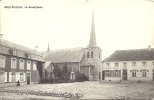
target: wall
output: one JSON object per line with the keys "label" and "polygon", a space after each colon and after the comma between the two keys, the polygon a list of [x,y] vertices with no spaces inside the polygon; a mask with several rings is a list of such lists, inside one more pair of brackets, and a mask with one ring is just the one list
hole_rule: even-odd
{"label": "wall", "polygon": [[[154,66],[153,64],[154,60],[150,60],[152,61],[122,61],[118,62],[119,64],[119,66],[118,67],[114,67],[114,63],[117,61],[113,62],[103,62],[102,65],[102,70],[121,70],[121,77],[118,79],[116,80],[121,80],[119,79],[123,80],[123,74],[122,76],[123,72],[123,69],[126,69],[127,71],[127,80],[132,81],[136,81],[140,80],[145,81],[152,81],[153,79],[153,74]],[[149,72],[147,72],[147,77],[142,77],[142,72],[139,71],[141,70],[149,70]],[[137,77],[132,77],[132,73],[131,70],[138,70],[137,75]],[[113,80],[115,79],[111,78],[105,77],[105,80],[109,80],[109,79]],[[128,63],[127,64],[127,65],[125,68],[123,65],[124,62]],[[142,62],[146,62],[147,63],[145,67],[144,65],[143,67]],[[134,66],[133,67],[132,62],[136,62],[136,66]],[[108,67],[107,68],[106,63],[110,63],[110,67]]]}
{"label": "wall", "polygon": [[[101,66],[102,54],[102,50],[98,47],[94,47],[96,48],[85,48],[85,58],[90,64],[94,66],[94,80],[99,80],[99,72],[101,72]],[[89,58],[87,58],[87,52],[89,52]],[[93,52],[93,58],[91,58],[91,52]],[[99,56],[100,54],[100,58]]]}
{"label": "wall", "polygon": [[[1,55],[3,55],[5,58],[5,68],[0,68],[0,71],[4,71],[5,73],[5,77],[4,75],[5,79],[5,82],[11,82],[11,72],[16,72],[16,81],[14,82],[17,82],[18,81],[20,76],[19,77],[20,73],[18,72],[23,72],[24,74],[24,80],[25,78],[24,82],[26,82],[27,75],[25,74],[28,72],[32,73],[31,74],[31,82],[38,82],[39,80],[39,74],[37,69],[35,70],[33,70],[33,60],[29,60],[31,61],[31,70],[27,70],[27,59],[23,58],[11,56],[11,55],[0,54]],[[15,69],[12,69],[11,66],[11,58],[13,58],[11,57],[16,58],[17,62],[16,65],[17,65]],[[22,59],[24,60],[24,69],[20,69],[19,66],[19,60]],[[37,67],[43,67],[42,64],[43,62],[40,62],[41,64],[37,64]],[[38,63],[37,60],[36,62]]]}

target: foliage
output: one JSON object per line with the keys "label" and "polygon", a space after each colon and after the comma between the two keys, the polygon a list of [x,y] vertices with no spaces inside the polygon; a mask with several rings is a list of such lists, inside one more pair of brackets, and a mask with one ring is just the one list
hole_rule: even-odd
{"label": "foliage", "polygon": [[56,79],[59,79],[61,77],[62,73],[62,72],[58,66],[57,65],[56,63],[54,66],[54,68],[53,72]]}
{"label": "foliage", "polygon": [[88,81],[89,79],[88,78],[84,73],[82,74],[78,71],[74,74],[76,74],[75,77],[75,81],[78,82]]}
{"label": "foliage", "polygon": [[39,83],[53,83],[54,81],[54,79],[52,77],[51,79],[45,78],[41,78]]}

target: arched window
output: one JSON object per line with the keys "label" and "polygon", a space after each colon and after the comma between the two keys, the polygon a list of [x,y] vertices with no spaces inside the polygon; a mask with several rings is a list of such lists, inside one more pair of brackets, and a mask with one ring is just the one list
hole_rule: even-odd
{"label": "arched window", "polygon": [[37,63],[35,62],[33,62],[33,70],[36,70],[37,68],[36,69]]}
{"label": "arched window", "polygon": [[0,56],[0,67],[5,68],[5,57],[4,56]]}
{"label": "arched window", "polygon": [[27,70],[31,70],[31,61],[28,60],[27,63]]}
{"label": "arched window", "polygon": [[24,69],[24,61],[25,60],[21,59],[19,61],[19,67],[20,69]]}
{"label": "arched window", "polygon": [[16,58],[11,58],[11,68],[17,69],[16,68],[16,64],[17,66],[16,62],[17,64]]}

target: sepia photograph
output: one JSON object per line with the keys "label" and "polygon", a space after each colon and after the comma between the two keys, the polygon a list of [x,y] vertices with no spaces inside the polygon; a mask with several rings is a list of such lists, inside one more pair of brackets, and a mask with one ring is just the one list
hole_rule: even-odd
{"label": "sepia photograph", "polygon": [[154,0],[1,0],[0,5],[0,100],[13,100],[20,99],[28,100],[35,99],[33,100],[68,99],[92,99],[125,100],[135,100],[139,99],[148,100],[154,100]]}

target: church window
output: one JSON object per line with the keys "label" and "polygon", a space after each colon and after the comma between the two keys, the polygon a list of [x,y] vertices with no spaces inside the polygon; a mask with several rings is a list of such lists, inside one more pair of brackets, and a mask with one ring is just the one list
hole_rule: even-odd
{"label": "church window", "polygon": [[91,58],[93,58],[93,52],[91,52]]}
{"label": "church window", "polygon": [[87,58],[89,58],[89,52],[87,52]]}

